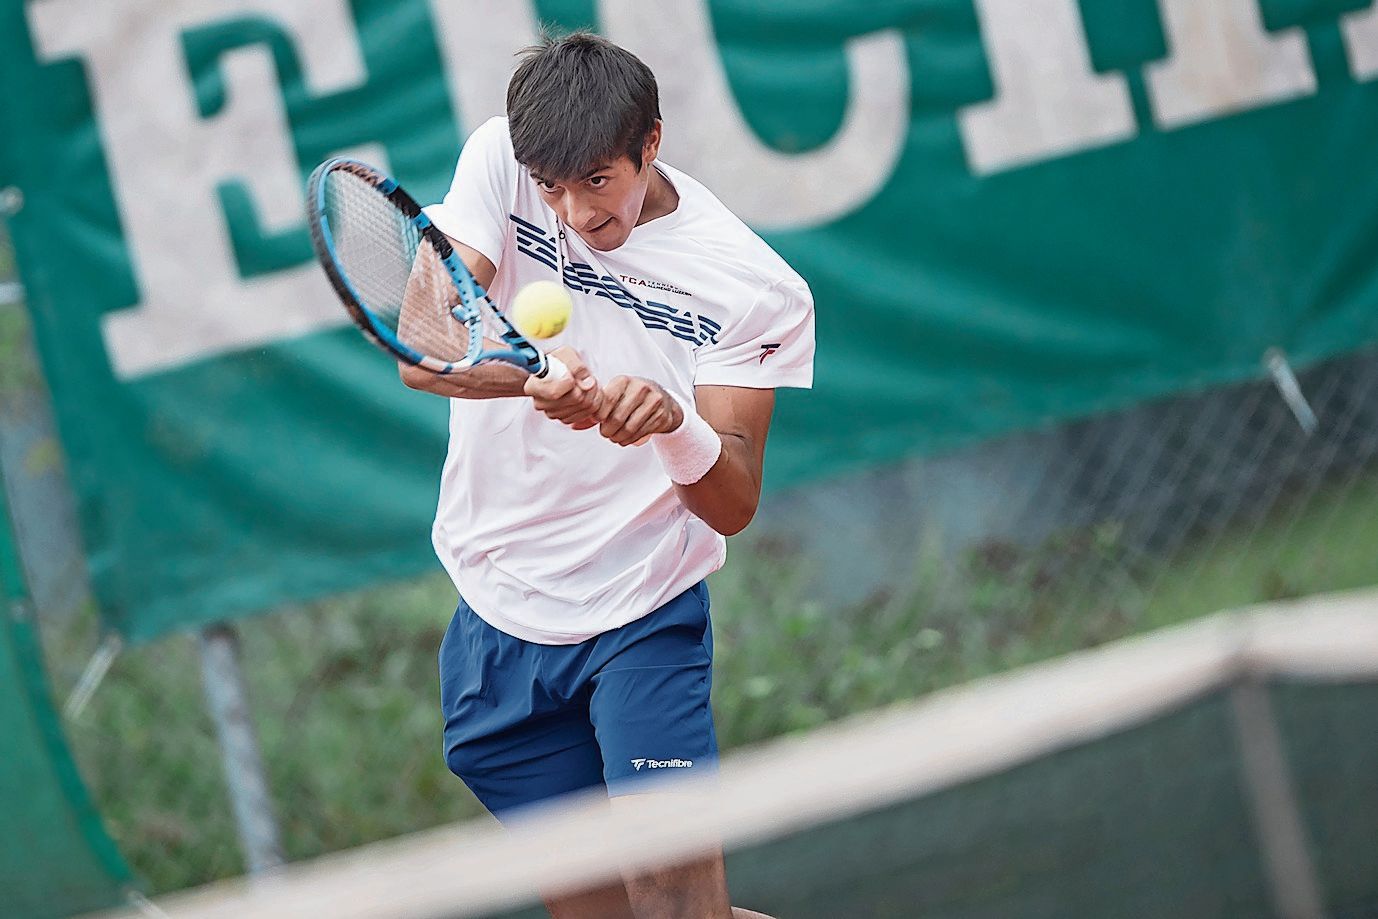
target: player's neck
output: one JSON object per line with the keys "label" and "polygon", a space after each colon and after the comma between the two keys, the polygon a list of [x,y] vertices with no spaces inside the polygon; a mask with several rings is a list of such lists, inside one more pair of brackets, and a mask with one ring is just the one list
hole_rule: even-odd
{"label": "player's neck", "polygon": [[679,195],[671,182],[651,163],[645,167],[651,171],[646,195],[636,225],[638,226],[671,213],[678,207]]}

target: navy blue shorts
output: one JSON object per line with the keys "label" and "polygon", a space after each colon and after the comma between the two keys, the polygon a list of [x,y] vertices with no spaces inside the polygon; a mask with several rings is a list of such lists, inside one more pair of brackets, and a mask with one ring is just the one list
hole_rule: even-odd
{"label": "navy blue shorts", "polygon": [[645,790],[647,779],[713,770],[718,752],[710,704],[712,643],[707,586],[701,582],[641,619],[575,645],[542,645],[513,637],[487,624],[461,599],[439,653],[446,764],[495,815],[566,793],[601,785],[614,795]]}

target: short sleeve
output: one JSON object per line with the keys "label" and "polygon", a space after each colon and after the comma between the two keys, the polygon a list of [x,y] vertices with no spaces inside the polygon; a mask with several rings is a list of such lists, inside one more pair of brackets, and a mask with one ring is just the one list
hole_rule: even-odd
{"label": "short sleeve", "polygon": [[441,203],[428,206],[424,210],[429,219],[446,235],[480,252],[495,265],[499,264],[508,227],[510,207],[515,196],[518,169],[512,153],[506,118],[493,117],[475,130],[463,146],[450,189]]}
{"label": "short sleeve", "polygon": [[796,276],[776,282],[762,292],[744,316],[721,331],[718,341],[703,345],[698,352],[694,385],[718,385],[765,389],[787,387],[812,388],[815,342],[813,298],[806,284]]}

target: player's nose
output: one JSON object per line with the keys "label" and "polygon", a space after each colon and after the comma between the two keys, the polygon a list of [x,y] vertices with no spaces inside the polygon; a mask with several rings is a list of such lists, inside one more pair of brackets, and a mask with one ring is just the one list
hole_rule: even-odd
{"label": "player's nose", "polygon": [[585,231],[599,224],[603,219],[599,216],[596,208],[590,205],[586,205],[576,200],[571,199],[566,206],[565,223],[579,231]]}

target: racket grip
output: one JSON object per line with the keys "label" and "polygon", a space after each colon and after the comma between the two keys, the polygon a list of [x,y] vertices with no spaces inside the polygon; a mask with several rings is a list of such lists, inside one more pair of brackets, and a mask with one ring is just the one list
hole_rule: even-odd
{"label": "racket grip", "polygon": [[559,359],[551,355],[545,354],[545,368],[544,372],[537,375],[538,377],[552,381],[568,378],[570,376],[570,372],[565,364]]}

